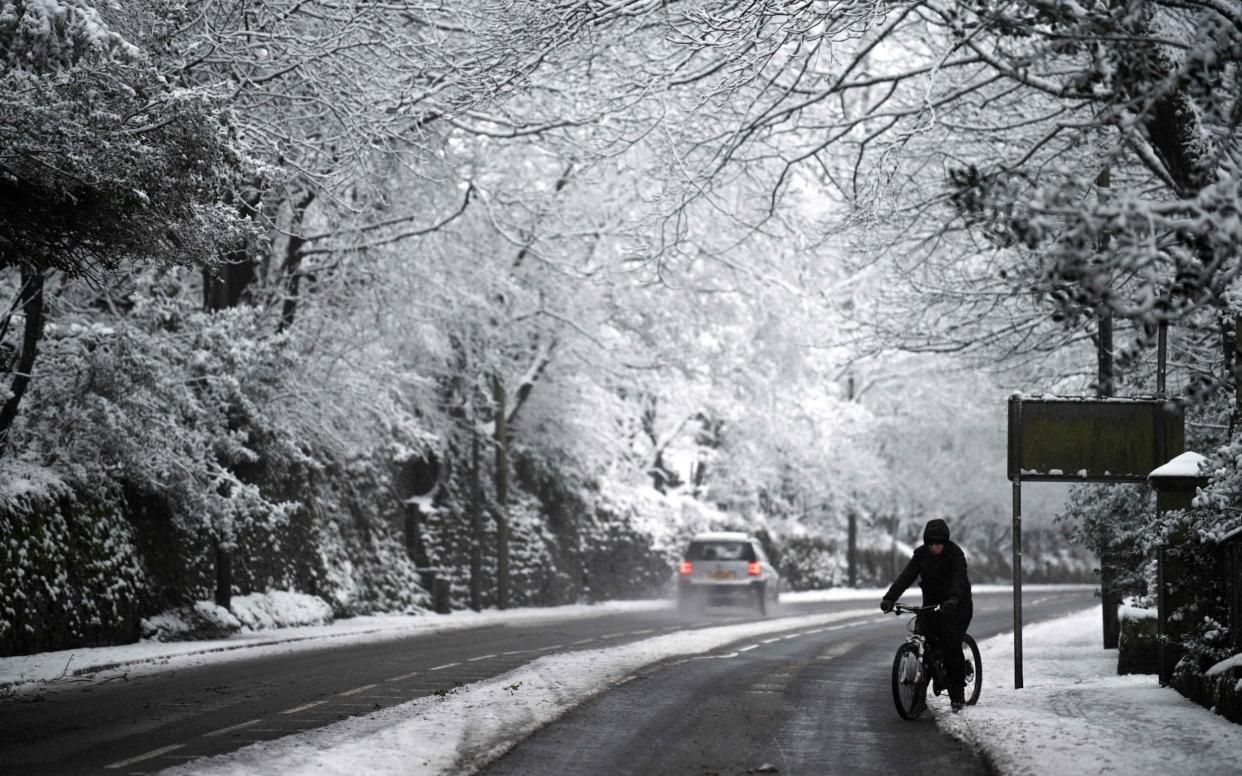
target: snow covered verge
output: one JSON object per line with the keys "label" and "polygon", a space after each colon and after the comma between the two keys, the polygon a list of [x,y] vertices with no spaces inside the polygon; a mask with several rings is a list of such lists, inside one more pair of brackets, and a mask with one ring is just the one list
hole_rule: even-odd
{"label": "snow covered verge", "polygon": [[202,638],[204,633],[220,636],[244,630],[261,630],[310,625],[326,625],[332,623],[334,618],[332,607],[320,598],[309,594],[286,591],[271,591],[231,597],[229,608],[221,607],[210,601],[200,601],[191,606],[170,610],[141,621],[143,638],[165,641]]}
{"label": "snow covered verge", "polygon": [[[877,605],[888,589],[887,587],[867,588],[847,588],[842,587],[820,590],[811,590],[781,593],[781,601],[788,603],[820,602],[873,599]],[[1024,600],[1028,596],[1042,593],[1075,590],[1089,590],[1098,589],[1098,585],[1086,584],[1031,584],[1023,586]],[[971,590],[974,595],[989,593],[1012,593],[1012,587],[1008,585],[992,584],[971,585]],[[903,601],[922,595],[916,586],[903,595]]]}
{"label": "snow covered verge", "polygon": [[1024,689],[1013,690],[1013,635],[1008,633],[980,644],[984,669],[984,686],[979,705],[953,715],[944,703],[932,705],[941,728],[979,749],[1002,776],[1027,776],[1118,773],[1159,776],[1171,772],[1202,774],[1239,774],[1238,752],[1242,752],[1242,728],[1185,699],[1172,689],[1159,687],[1153,675],[1116,675],[1117,652],[1100,648],[1101,611],[1099,607],[1024,629]]}
{"label": "snow covered verge", "polygon": [[339,620],[328,625],[293,627],[271,630],[245,629],[229,637],[209,640],[173,642],[146,641],[130,644],[100,647],[88,647],[0,658],[0,694],[29,694],[54,689],[62,684],[76,686],[86,678],[102,681],[120,674],[136,675],[249,658],[274,653],[331,648],[351,643],[408,637],[412,635],[514,623],[533,624],[564,619],[612,615],[627,612],[656,610],[672,606],[668,600],[620,601],[596,604],[522,608],[503,611],[459,612],[447,617],[426,614],[361,616]]}
{"label": "snow covered verge", "polygon": [[871,608],[774,620],[672,633],[616,647],[547,656],[497,678],[465,686],[443,697],[422,698],[363,717],[356,717],[322,728],[252,745],[235,752],[164,770],[164,775],[226,776],[256,774],[398,774],[469,773],[496,758],[531,733],[640,668],[666,659],[699,654],[741,640],[780,631],[819,627],[835,621],[872,614]]}

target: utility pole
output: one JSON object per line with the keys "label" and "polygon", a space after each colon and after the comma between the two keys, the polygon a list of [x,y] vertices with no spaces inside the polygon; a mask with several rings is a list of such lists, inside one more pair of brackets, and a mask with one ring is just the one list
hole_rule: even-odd
{"label": "utility pole", "polygon": [[497,608],[508,609],[509,601],[510,564],[509,553],[508,488],[508,445],[507,406],[504,380],[496,373],[493,377],[493,397],[496,416],[494,429],[496,449],[496,472],[495,477],[497,508],[497,538],[498,546],[497,575]]}

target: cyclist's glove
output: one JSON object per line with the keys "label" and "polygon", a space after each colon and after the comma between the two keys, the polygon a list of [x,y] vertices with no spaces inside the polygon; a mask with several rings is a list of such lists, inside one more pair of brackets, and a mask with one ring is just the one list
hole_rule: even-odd
{"label": "cyclist's glove", "polygon": [[958,604],[958,599],[955,597],[951,597],[940,603],[940,611],[945,614],[953,614],[957,608]]}
{"label": "cyclist's glove", "polygon": [[880,605],[881,610],[886,613],[891,611],[894,607],[894,603],[891,599],[883,598]]}

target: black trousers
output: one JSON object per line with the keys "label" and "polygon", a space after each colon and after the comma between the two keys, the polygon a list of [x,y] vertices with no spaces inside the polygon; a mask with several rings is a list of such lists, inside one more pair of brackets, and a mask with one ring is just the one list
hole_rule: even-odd
{"label": "black trousers", "polygon": [[949,615],[938,612],[925,612],[918,615],[918,631],[928,638],[933,648],[940,650],[947,680],[953,685],[962,686],[965,680],[965,661],[961,644],[973,616],[973,604],[968,601]]}

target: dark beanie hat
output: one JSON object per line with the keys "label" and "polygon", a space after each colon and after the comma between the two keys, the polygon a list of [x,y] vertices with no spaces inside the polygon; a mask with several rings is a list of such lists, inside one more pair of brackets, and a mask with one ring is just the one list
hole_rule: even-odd
{"label": "dark beanie hat", "polygon": [[945,520],[941,519],[933,519],[928,521],[924,529],[923,538],[925,544],[940,543],[944,543],[948,542],[950,535],[949,528]]}

